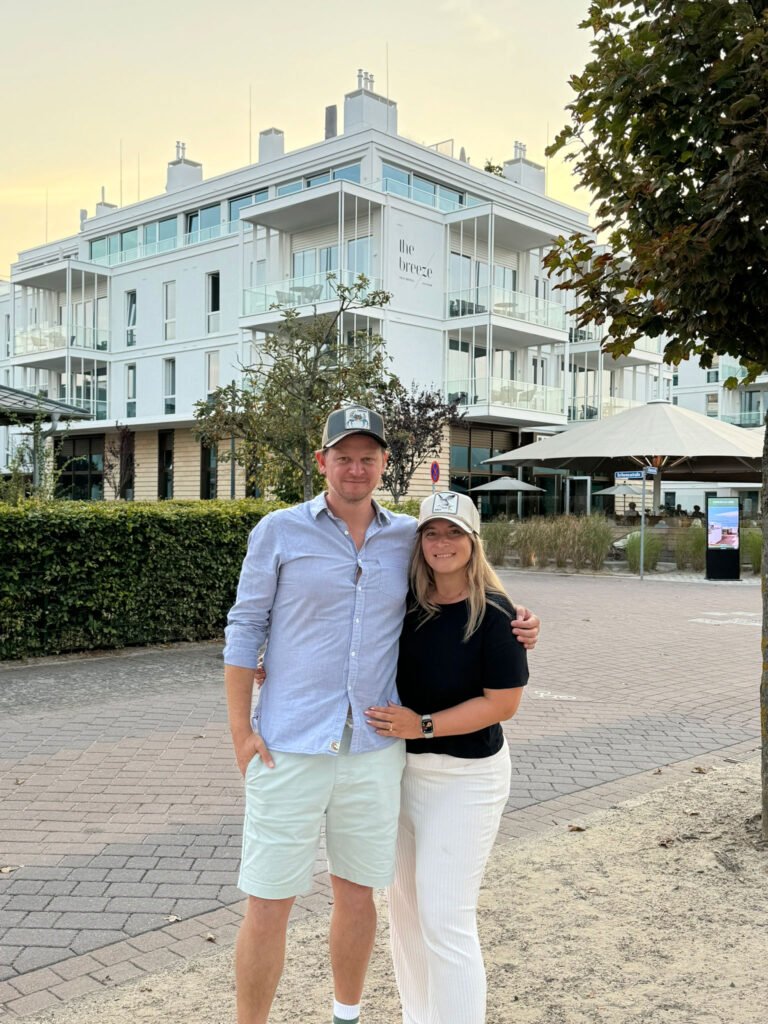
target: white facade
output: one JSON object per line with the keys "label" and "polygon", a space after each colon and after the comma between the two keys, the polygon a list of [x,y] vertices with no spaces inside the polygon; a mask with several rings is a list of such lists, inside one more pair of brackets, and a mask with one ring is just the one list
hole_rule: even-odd
{"label": "white facade", "polygon": [[[489,477],[481,459],[521,443],[521,433],[562,427],[667,394],[658,348],[613,362],[599,352],[599,338],[574,332],[562,295],[551,291],[540,261],[554,236],[588,229],[586,214],[545,196],[543,169],[526,159],[522,145],[499,177],[397,135],[397,105],[374,92],[366,75],[344,102],[344,132],[333,135],[334,114],[327,118],[330,138],[287,153],[282,132],[272,127],[260,135],[259,163],[207,180],[179,142],[164,194],[119,209],[101,201],[75,236],[22,252],[13,268],[9,291],[0,293],[0,382],[89,409],[93,420],[71,428],[69,439],[91,438],[70,452],[92,463],[75,494],[98,497],[99,447],[120,422],[136,433],[135,498],[211,496],[210,474],[204,483],[206,455],[190,440],[195,405],[219,385],[238,378],[264,335],[280,321],[273,304],[296,307],[302,316],[334,308],[327,272],[348,284],[361,273],[393,295],[388,307],[348,315],[343,331],[371,328],[383,335],[394,371],[404,383],[436,387],[461,403],[466,422],[441,455],[441,485],[471,486]],[[219,494],[229,494],[229,468],[219,467]],[[9,446],[0,428],[0,464]]]}

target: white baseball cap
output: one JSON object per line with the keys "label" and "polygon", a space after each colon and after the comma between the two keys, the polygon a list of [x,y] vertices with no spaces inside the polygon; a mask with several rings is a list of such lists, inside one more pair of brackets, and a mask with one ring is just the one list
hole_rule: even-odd
{"label": "white baseball cap", "polygon": [[472,499],[467,495],[456,492],[438,492],[431,495],[422,502],[419,515],[418,528],[420,529],[428,522],[435,519],[441,519],[453,522],[469,534],[480,535],[480,518],[479,513]]}

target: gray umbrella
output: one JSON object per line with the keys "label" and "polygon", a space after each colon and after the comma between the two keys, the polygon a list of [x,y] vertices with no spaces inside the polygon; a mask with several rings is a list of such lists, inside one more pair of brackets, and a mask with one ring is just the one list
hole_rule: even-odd
{"label": "gray umbrella", "polygon": [[642,492],[639,488],[626,484],[614,485],[599,491],[593,491],[591,496],[604,496],[625,497],[640,497]]}
{"label": "gray umbrella", "polygon": [[496,492],[500,493],[525,492],[542,492],[543,494],[544,489],[514,478],[504,476],[490,482],[470,489],[472,492]]}

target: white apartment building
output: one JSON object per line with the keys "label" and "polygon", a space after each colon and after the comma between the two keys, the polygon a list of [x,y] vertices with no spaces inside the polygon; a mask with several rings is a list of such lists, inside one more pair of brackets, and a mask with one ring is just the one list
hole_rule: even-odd
{"label": "white apartment building", "polygon": [[[520,143],[499,177],[471,164],[448,143],[429,148],[397,134],[397,103],[374,92],[372,76],[359,72],[357,88],[343,98],[343,131],[337,131],[335,106],[326,108],[325,138],[311,146],[288,152],[282,131],[272,127],[260,133],[257,163],[208,179],[179,142],[163,194],[119,208],[101,199],[91,217],[83,210],[78,234],[22,252],[0,297],[0,383],[88,409],[92,419],[70,427],[62,444],[67,466],[62,481],[73,497],[114,497],[104,482],[104,457],[119,424],[132,430],[135,471],[125,496],[145,500],[242,495],[243,480],[193,439],[194,404],[239,375],[257,353],[260,339],[280,322],[274,304],[297,308],[302,317],[334,309],[328,272],[347,284],[361,273],[393,296],[388,306],[347,315],[342,332],[370,329],[383,335],[393,370],[404,383],[433,387],[458,400],[465,415],[440,454],[440,486],[465,490],[502,473],[483,464],[484,459],[535,439],[538,432],[560,429],[668,394],[657,346],[614,361],[602,355],[597,335],[574,331],[562,294],[552,291],[540,262],[554,236],[589,230],[586,214],[546,196],[544,168],[528,160]],[[545,507],[558,507],[561,480],[550,474],[539,481],[546,491]],[[0,426],[0,472],[8,466],[13,432]],[[418,498],[430,489],[429,465],[418,472],[411,493]]]}

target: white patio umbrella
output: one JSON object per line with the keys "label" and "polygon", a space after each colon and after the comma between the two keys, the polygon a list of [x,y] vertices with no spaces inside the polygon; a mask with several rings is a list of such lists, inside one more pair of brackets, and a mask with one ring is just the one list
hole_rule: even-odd
{"label": "white patio umbrella", "polygon": [[641,497],[641,490],[633,486],[626,484],[614,485],[601,490],[592,492],[592,496],[636,497]]}
{"label": "white patio umbrella", "polygon": [[574,427],[564,432],[485,460],[488,464],[537,465],[564,468],[575,466],[586,472],[651,467],[657,470],[654,486],[654,506],[660,503],[661,478],[674,479],[727,481],[735,478],[749,482],[760,480],[763,436],[761,430],[747,430],[666,402],[654,401],[607,418]]}
{"label": "white patio umbrella", "polygon": [[[666,479],[713,480],[739,480],[760,482],[763,432],[747,430],[666,402],[654,401],[607,418],[571,428],[562,433],[485,460],[489,464],[532,465],[565,468],[578,466],[582,471],[593,472],[600,469],[616,472],[629,466],[653,471],[653,503],[656,508],[660,503],[662,474]],[[641,534],[644,538],[645,515],[641,506]]]}

